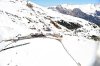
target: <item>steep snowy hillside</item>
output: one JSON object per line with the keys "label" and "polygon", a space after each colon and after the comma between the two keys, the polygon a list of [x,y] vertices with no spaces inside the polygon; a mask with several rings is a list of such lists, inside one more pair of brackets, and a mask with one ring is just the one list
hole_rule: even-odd
{"label": "steep snowy hillside", "polygon": [[66,4],[62,4],[64,5],[52,6],[54,7],[49,7],[49,9],[53,9],[52,10],[60,12],[60,13],[70,15],[84,19],[91,22],[95,23],[100,26],[100,4],[92,4],[78,5],[74,5]]}
{"label": "steep snowy hillside", "polygon": [[25,0],[0,0],[0,66],[29,66],[27,65],[34,66],[76,66],[90,66],[95,62],[96,54],[96,50],[98,43],[100,40],[100,28],[96,25],[95,24],[79,18],[68,15],[66,15],[50,10],[40,6],[34,3],[29,2],[28,4]]}

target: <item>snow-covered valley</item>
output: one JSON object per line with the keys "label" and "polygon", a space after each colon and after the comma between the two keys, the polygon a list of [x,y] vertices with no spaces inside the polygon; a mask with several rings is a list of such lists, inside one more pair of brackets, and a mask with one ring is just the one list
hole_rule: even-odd
{"label": "snow-covered valley", "polygon": [[97,48],[100,42],[100,27],[99,27],[95,24],[80,18],[68,15],[65,15],[38,5],[34,3],[30,2],[28,3],[24,0],[0,0],[0,66],[91,66],[95,63],[96,57]]}

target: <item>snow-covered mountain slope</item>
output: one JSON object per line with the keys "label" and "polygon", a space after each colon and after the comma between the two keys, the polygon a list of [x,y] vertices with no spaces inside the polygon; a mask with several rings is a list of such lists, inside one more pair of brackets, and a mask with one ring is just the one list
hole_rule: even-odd
{"label": "snow-covered mountain slope", "polygon": [[94,63],[96,55],[96,49],[97,45],[100,40],[100,28],[96,25],[93,23],[86,21],[86,20],[75,17],[69,15],[65,15],[48,9],[40,6],[36,4],[30,2],[28,3],[24,0],[0,0],[0,51],[0,65],[3,66],[23,66],[27,65],[36,66],[49,66],[53,65],[52,66],[58,65],[56,66],[77,66],[77,64],[83,66],[90,66]]}
{"label": "snow-covered mountain slope", "polygon": [[[80,9],[85,13],[92,15],[97,11],[100,11],[100,4],[84,4],[80,5],[68,4],[64,4],[60,5],[57,5],[60,6],[61,6],[67,9],[69,9],[73,10],[75,8],[79,8]],[[57,7],[57,6],[53,6],[53,7]]]}
{"label": "snow-covered mountain slope", "polygon": [[60,12],[60,13],[69,15],[81,18],[91,22],[95,23],[100,26],[100,4],[92,4],[78,5],[73,5],[67,4],[63,4],[61,5],[49,7],[49,9],[53,9],[52,10]]}

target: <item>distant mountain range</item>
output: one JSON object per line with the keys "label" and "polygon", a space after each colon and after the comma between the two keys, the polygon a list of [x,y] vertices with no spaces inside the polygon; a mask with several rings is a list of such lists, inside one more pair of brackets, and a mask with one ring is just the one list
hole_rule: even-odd
{"label": "distant mountain range", "polygon": [[48,7],[48,9],[52,9],[53,11],[57,11],[63,14],[70,15],[76,17],[81,18],[94,23],[100,26],[100,4],[93,4],[79,5],[74,5],[65,4],[56,6]]}

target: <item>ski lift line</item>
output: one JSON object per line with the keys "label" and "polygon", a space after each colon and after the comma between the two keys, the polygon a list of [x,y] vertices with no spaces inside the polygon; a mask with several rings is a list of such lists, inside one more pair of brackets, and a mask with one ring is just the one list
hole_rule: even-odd
{"label": "ski lift line", "polygon": [[10,42],[12,43],[7,44],[4,48],[6,48],[14,42]]}
{"label": "ski lift line", "polygon": [[61,38],[58,38],[54,37],[56,38],[51,37],[47,37],[47,38],[54,39],[60,42],[63,48],[66,52],[67,54],[68,52],[68,54],[77,65],[77,66],[81,66],[81,64],[75,60],[73,56],[72,56],[64,45],[61,40]]}
{"label": "ski lift line", "polygon": [[[44,37],[45,38],[54,39],[60,42],[62,46],[64,49],[72,59],[78,66],[81,66],[81,64],[75,60],[71,54],[69,52],[62,42],[61,39],[62,41],[61,37],[57,36],[59,37],[55,36],[51,37],[44,36],[46,37],[42,36],[42,39]],[[8,49],[14,48],[25,45],[29,44],[30,43],[26,43],[14,46],[8,47],[6,46],[8,46],[13,43],[13,42],[5,46],[5,48],[0,50],[0,52],[4,51]],[[29,38],[27,39],[35,38],[40,38],[41,36],[40,35],[37,37],[27,37]],[[10,40],[12,39],[6,41],[11,41],[16,39],[14,39]],[[22,40],[26,39],[28,38],[24,38],[25,39],[20,39]],[[19,40],[18,38],[17,41]]]}
{"label": "ski lift line", "polygon": [[58,40],[61,44],[64,49],[72,59],[77,65],[77,66],[81,66],[81,64],[75,60],[75,59],[69,52],[62,42],[61,40]]}
{"label": "ski lift line", "polygon": [[0,52],[10,49],[15,48],[26,45],[31,44],[29,43],[23,43],[25,44],[21,44],[14,46],[8,47],[1,50],[0,51]]}

